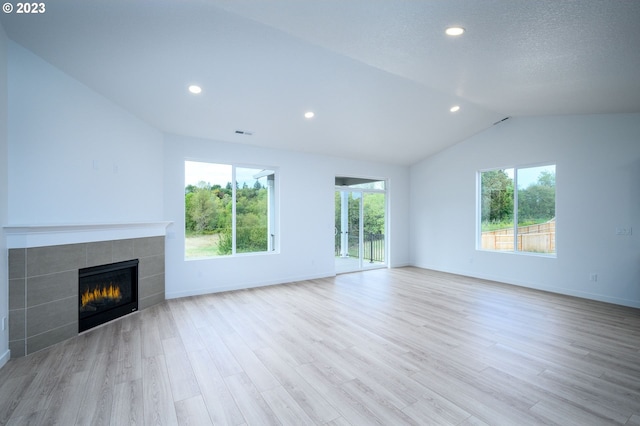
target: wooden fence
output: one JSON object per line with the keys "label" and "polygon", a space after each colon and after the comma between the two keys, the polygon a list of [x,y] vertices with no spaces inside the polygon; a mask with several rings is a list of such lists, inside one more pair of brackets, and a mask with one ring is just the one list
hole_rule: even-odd
{"label": "wooden fence", "polygon": [[[518,227],[517,240],[517,251],[544,253],[556,253],[555,238],[556,224],[553,220],[548,222],[540,224]],[[514,251],[514,228],[506,228],[498,230],[482,232],[481,239],[481,248],[486,250],[509,251]]]}

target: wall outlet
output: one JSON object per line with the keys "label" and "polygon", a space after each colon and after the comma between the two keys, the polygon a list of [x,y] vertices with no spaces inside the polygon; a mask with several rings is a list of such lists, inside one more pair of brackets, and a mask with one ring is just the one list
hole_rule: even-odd
{"label": "wall outlet", "polygon": [[7,317],[3,317],[2,320],[2,329],[4,332],[7,328]]}
{"label": "wall outlet", "polygon": [[595,282],[597,282],[598,277],[596,273],[591,273],[589,277],[590,281]]}

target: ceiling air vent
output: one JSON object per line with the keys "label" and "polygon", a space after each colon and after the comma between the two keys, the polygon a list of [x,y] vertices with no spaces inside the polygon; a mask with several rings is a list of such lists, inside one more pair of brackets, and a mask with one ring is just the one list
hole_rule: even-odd
{"label": "ceiling air vent", "polygon": [[249,131],[239,130],[235,130],[236,135],[237,134],[250,136],[253,135],[253,132]]}
{"label": "ceiling air vent", "polygon": [[498,121],[493,123],[493,125],[496,125],[501,123],[511,118],[512,117],[508,116]]}

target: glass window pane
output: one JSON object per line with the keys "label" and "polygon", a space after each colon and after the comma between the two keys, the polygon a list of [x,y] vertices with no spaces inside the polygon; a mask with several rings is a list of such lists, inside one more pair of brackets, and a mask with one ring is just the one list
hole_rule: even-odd
{"label": "glass window pane", "polygon": [[481,249],[489,250],[514,251],[514,183],[513,178],[515,169],[499,169],[480,173],[480,204],[481,240],[480,245]]}
{"label": "glass window pane", "polygon": [[372,182],[361,183],[359,184],[349,185],[350,188],[364,189],[375,190],[384,190],[385,188],[385,181],[370,181]]}
{"label": "glass window pane", "polygon": [[347,229],[348,243],[348,253],[349,257],[360,258],[360,205],[362,197],[362,192],[348,192],[348,225]]}
{"label": "glass window pane", "polygon": [[273,170],[269,170],[254,168],[237,168],[236,169],[236,253],[264,252],[270,250],[270,246],[274,237],[273,232],[270,228],[270,220],[272,216],[270,209],[273,203],[271,199],[273,194],[275,174]]}
{"label": "glass window pane", "polygon": [[364,193],[363,200],[363,207],[364,251],[364,260],[370,264],[377,263],[384,263],[385,261],[385,204],[385,193]]}
{"label": "glass window pane", "polygon": [[555,165],[517,169],[517,184],[518,188],[517,199],[518,208],[517,251],[540,253],[555,253]]}
{"label": "glass window pane", "polygon": [[232,200],[232,165],[185,161],[185,258],[200,258],[231,254]]}

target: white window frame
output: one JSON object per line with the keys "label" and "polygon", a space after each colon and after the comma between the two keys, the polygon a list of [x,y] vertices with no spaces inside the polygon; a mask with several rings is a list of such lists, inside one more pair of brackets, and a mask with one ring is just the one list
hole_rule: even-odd
{"label": "white window frame", "polygon": [[[197,159],[185,159],[184,161],[186,174],[186,163],[190,162],[205,163],[215,165],[231,166],[232,208],[232,254],[214,256],[196,257],[186,257],[186,248],[183,250],[186,261],[219,259],[234,257],[279,254],[279,181],[279,168],[273,166],[217,161]],[[268,180],[268,194],[267,201],[268,205],[267,232],[267,251],[237,253],[236,230],[236,224],[237,220],[236,209],[237,205],[236,170],[237,168],[258,169],[273,171],[269,174],[274,176],[274,180]],[[186,206],[183,204],[183,216],[186,221]],[[186,234],[183,239],[186,240]]]}
{"label": "white window frame", "polygon": [[[485,252],[526,255],[531,256],[537,256],[553,258],[557,258],[557,233],[555,239],[555,252],[544,253],[518,250],[518,170],[541,167],[552,166],[557,169],[557,162],[545,162],[542,163],[496,167],[478,170],[476,174],[476,195],[477,199],[476,206],[476,250]],[[505,250],[487,249],[482,247],[482,173],[491,171],[502,170],[508,170],[513,169],[513,184],[514,188],[513,201],[513,250]],[[557,208],[557,183],[556,181],[554,206]],[[557,209],[556,211],[556,224],[557,222]]]}

